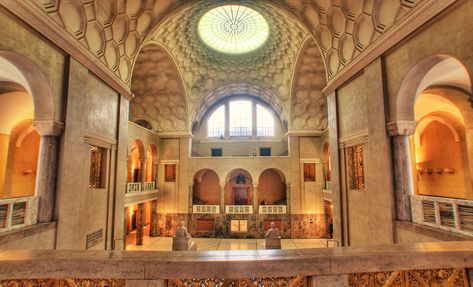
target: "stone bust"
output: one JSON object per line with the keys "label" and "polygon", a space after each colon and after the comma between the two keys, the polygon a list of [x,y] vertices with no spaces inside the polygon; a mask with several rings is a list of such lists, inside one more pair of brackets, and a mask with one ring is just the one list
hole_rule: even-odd
{"label": "stone bust", "polygon": [[185,222],[183,221],[181,221],[179,226],[176,231],[175,236],[176,237],[184,237],[191,238],[191,235],[187,232],[187,228],[185,226]]}
{"label": "stone bust", "polygon": [[273,239],[276,238],[280,238],[280,234],[278,229],[276,227],[275,223],[271,221],[270,228],[265,235],[265,238]]}

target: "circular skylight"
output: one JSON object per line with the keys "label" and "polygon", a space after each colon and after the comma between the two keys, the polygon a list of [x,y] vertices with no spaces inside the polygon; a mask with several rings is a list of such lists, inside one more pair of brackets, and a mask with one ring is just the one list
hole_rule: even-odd
{"label": "circular skylight", "polygon": [[250,52],[255,50],[262,46],[266,41],[269,35],[269,28],[268,24],[263,16],[254,10],[244,6],[238,5],[225,5],[210,10],[203,15],[198,25],[198,31],[201,38],[206,45],[220,52],[231,54],[241,54]]}

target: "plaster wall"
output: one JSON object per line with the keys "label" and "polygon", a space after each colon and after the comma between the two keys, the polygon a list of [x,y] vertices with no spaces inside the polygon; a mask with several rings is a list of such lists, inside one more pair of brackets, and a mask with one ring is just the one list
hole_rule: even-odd
{"label": "plaster wall", "polygon": [[352,245],[381,244],[388,244],[393,242],[393,192],[391,158],[390,140],[386,133],[383,90],[383,85],[381,61],[378,59],[365,68],[364,72],[338,90],[338,111],[340,138],[340,142],[346,145],[355,144],[361,144],[364,148],[364,166],[365,188],[360,190],[352,190],[348,188],[343,168],[341,175],[344,184],[341,191],[343,195],[345,210],[344,219],[347,224],[345,230],[347,244]]}
{"label": "plaster wall", "polygon": [[[91,249],[109,249],[112,245],[110,233],[113,225],[113,216],[111,212],[113,198],[117,191],[124,194],[124,189],[115,189],[115,168],[120,98],[118,94],[97,78],[78,62],[72,59],[69,66],[69,81],[65,129],[61,144],[59,155],[59,166],[57,200],[57,216],[58,220],[57,233],[57,249],[86,249],[86,234],[103,229],[103,240]],[[103,146],[106,150],[107,165],[103,173],[106,182],[102,189],[89,189],[88,185],[90,172],[90,145]],[[118,222],[123,223],[123,215]]]}
{"label": "plaster wall", "polygon": [[[419,162],[417,165],[419,169],[432,169],[434,172],[430,173],[424,172],[422,174],[418,172],[414,172],[414,176],[417,176],[419,194],[447,197],[460,198],[465,198],[465,173],[463,169],[463,162],[468,161],[466,152],[462,152],[465,142],[456,142],[452,133],[447,126],[437,121],[433,121],[426,128],[422,136],[422,144],[416,152]],[[449,169],[453,168],[454,172],[450,173],[445,172],[439,173],[434,171],[438,169],[450,168]]]}

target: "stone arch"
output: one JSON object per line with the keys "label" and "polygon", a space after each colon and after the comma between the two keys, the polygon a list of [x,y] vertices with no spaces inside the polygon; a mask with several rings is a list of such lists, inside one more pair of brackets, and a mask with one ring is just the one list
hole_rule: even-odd
{"label": "stone arch", "polygon": [[[394,116],[399,120],[414,121],[414,106],[418,95],[430,87],[443,86],[456,87],[465,90],[471,94],[471,78],[469,73],[463,64],[455,58],[448,55],[441,54],[437,54],[422,60],[411,68],[402,81],[396,99]],[[448,76],[442,75],[441,71]]]}
{"label": "stone arch", "polygon": [[127,176],[128,182],[140,182],[141,178],[142,168],[143,168],[141,163],[146,157],[145,149],[143,143],[140,139],[135,139],[132,143],[129,149],[128,158],[128,169]]}
{"label": "stone arch", "polygon": [[219,205],[221,201],[221,192],[220,181],[218,173],[212,169],[206,168],[200,170],[194,174],[192,187],[193,191],[193,204],[204,205]]}
{"label": "stone arch", "polygon": [[253,193],[253,178],[250,173],[246,170],[241,168],[236,168],[228,173],[225,179],[225,190],[224,197],[225,205],[252,205],[254,196]]}
{"label": "stone arch", "polygon": [[[278,169],[274,168],[268,168],[261,172],[258,179],[258,199],[260,202],[260,204],[281,205],[286,205],[287,203],[288,194],[286,194],[286,181],[284,173]],[[275,178],[278,177],[278,180]]]}
{"label": "stone arch", "polygon": [[151,143],[152,144],[148,144],[146,158],[147,156],[146,167],[146,181],[149,182],[154,182],[156,177],[157,169],[156,171],[156,166],[158,162],[158,153],[155,144]]}
{"label": "stone arch", "polygon": [[453,117],[447,113],[437,112],[433,112],[420,119],[417,123],[416,129],[417,139],[419,140],[419,144],[422,146],[423,134],[428,125],[434,121],[440,122],[447,127],[451,131],[456,143],[457,142],[461,142],[465,141],[465,129],[463,124],[457,119]]}
{"label": "stone arch", "polygon": [[281,120],[283,127],[287,128],[287,121],[288,117],[284,107],[278,97],[277,97],[269,90],[258,85],[243,82],[241,83],[234,83],[217,88],[206,94],[196,105],[192,112],[192,123],[198,127],[210,109],[216,105],[217,103],[230,96],[237,96],[242,95],[255,97],[269,106]]}
{"label": "stone arch", "polygon": [[[328,115],[326,97],[321,92],[326,85],[326,73],[323,59],[318,46],[313,37],[308,37],[300,48],[295,67],[293,72],[291,88],[291,100],[290,121],[289,125],[290,129],[299,130],[309,129],[322,131],[326,129],[328,124],[327,113]],[[311,104],[306,104],[308,100]]]}
{"label": "stone arch", "polygon": [[13,52],[5,51],[0,51],[0,78],[0,82],[12,82],[20,85],[29,93],[33,100],[34,106],[34,121],[54,121],[55,113],[54,103],[51,90],[48,83],[47,79],[44,74],[36,64],[24,56]]}
{"label": "stone arch", "polygon": [[130,120],[134,121],[138,119],[147,119],[157,132],[165,132],[188,131],[190,128],[188,116],[188,105],[186,92],[181,73],[172,56],[164,46],[156,43],[150,43],[141,48],[134,67],[131,88],[132,93],[135,95],[130,104]]}

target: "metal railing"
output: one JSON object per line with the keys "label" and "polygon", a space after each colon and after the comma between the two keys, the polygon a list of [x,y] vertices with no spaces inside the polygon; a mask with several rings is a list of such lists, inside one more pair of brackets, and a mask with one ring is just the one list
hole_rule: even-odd
{"label": "metal railing", "polygon": [[225,213],[228,214],[253,214],[253,206],[249,205],[226,205],[225,208]]}
{"label": "metal railing", "polygon": [[259,208],[259,214],[285,214],[287,213],[287,209],[286,205],[260,205]]}
{"label": "metal railing", "polygon": [[218,205],[193,205],[193,213],[198,214],[219,214],[220,212],[220,206]]}
{"label": "metal railing", "polygon": [[143,191],[150,191],[155,190],[155,182],[145,182],[143,187]]}
{"label": "metal railing", "polygon": [[38,197],[18,197],[20,198],[4,199],[0,200],[0,232],[7,231],[18,228],[30,225],[33,225],[37,223],[38,201]]}
{"label": "metal railing", "polygon": [[417,195],[413,195],[411,198],[412,222],[437,228],[467,235],[473,235],[473,201],[467,200],[447,198]]}
{"label": "metal railing", "polygon": [[141,182],[133,182],[131,183],[127,183],[127,193],[138,192],[142,191],[141,190]]}

